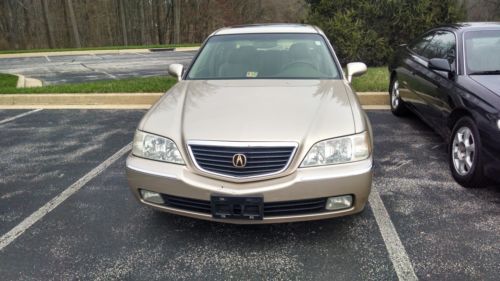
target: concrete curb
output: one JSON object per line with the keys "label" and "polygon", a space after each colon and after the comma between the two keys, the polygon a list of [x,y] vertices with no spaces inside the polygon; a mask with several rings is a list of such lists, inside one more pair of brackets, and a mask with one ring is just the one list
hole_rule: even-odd
{"label": "concrete curb", "polygon": [[[89,55],[110,54],[114,54],[137,53],[151,53],[150,49],[118,49],[114,50],[92,50],[72,51],[50,52],[21,53],[5,54],[0,54],[0,59],[5,58],[19,58],[38,57],[50,56],[49,57],[55,56],[78,55]],[[197,51],[200,47],[179,47],[177,48],[173,48],[173,51]]]}
{"label": "concrete curb", "polygon": [[16,85],[17,88],[26,88],[39,87],[43,86],[43,84],[41,80],[36,79],[32,78],[28,78],[23,75],[15,75],[18,76],[18,81]]}
{"label": "concrete curb", "polygon": [[179,48],[175,48],[174,51],[197,51],[201,48],[199,47],[177,47]]}
{"label": "concrete curb", "polygon": [[4,94],[0,94],[0,106],[4,108],[13,107],[20,108],[24,107],[29,108],[33,107],[42,108],[64,107],[68,106],[73,107],[81,106],[88,107],[107,107],[112,108],[116,107],[133,106],[135,107],[140,106],[144,107],[152,105],[155,102],[164,94],[162,93],[116,93],[96,94],[90,93],[88,94]]}
{"label": "concrete curb", "polygon": [[357,92],[361,104],[364,105],[385,106],[389,105],[389,96],[387,92]]}
{"label": "concrete curb", "polygon": [[[148,108],[158,100],[164,93],[100,93],[98,94],[92,93],[86,94],[0,94],[0,108]],[[387,109],[389,104],[388,94],[383,92],[363,92],[358,94],[360,102],[366,109]]]}

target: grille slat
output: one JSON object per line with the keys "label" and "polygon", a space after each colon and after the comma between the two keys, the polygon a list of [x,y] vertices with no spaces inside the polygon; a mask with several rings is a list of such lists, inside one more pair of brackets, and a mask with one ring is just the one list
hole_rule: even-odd
{"label": "grille slat", "polygon": [[293,207],[297,206],[301,206],[320,205],[324,205],[326,201],[322,200],[315,200],[317,201],[309,202],[305,201],[293,202],[289,202],[278,204],[269,204],[266,206],[266,210],[271,210],[276,209]]}
{"label": "grille slat", "polygon": [[[249,177],[262,176],[281,172],[285,169],[292,158],[296,148],[294,145],[286,146],[255,146],[242,144],[241,148],[235,145],[225,146],[222,144],[213,145],[197,144],[190,143],[189,146],[193,159],[199,168],[207,172],[232,177],[236,177],[240,178]],[[246,167],[235,167],[233,164],[233,156],[236,154],[242,154],[246,156]]]}
{"label": "grille slat", "polygon": [[173,196],[169,195],[164,195],[165,194],[162,195],[166,203],[164,203],[168,206],[176,208],[181,209],[192,211],[208,213],[211,213],[211,207],[210,202],[201,200],[191,199]]}
{"label": "grille slat", "polygon": [[[265,168],[274,169],[283,167],[284,164],[286,164],[286,161],[285,163],[274,165],[263,165],[253,166],[247,165],[247,167],[245,167],[245,170],[263,169]],[[198,161],[199,164],[201,164],[218,168],[227,168],[227,165],[219,164],[214,164],[207,161]],[[244,170],[240,168],[234,168],[236,173],[237,172],[240,170]]]}
{"label": "grille slat", "polygon": [[274,169],[265,170],[255,171],[238,171],[223,169],[215,168],[211,168],[211,171],[213,171],[217,173],[223,173],[231,174],[234,176],[241,176],[253,174],[270,173],[274,172],[276,170]]}
{"label": "grille slat", "polygon": [[299,207],[284,209],[286,208],[281,209],[271,210],[264,210],[264,214],[269,215],[287,214],[298,213],[303,213],[309,211],[313,211],[320,210],[324,208],[323,206],[311,206],[309,207]]}
{"label": "grille slat", "polygon": [[[268,159],[260,160],[255,160],[253,156],[252,158],[252,163],[256,164],[267,163],[283,163],[283,161],[286,165],[286,163],[288,160],[289,159],[275,160],[266,160]],[[212,159],[207,158],[209,157],[202,157],[198,156],[197,159],[198,162],[206,161],[211,162],[227,163],[228,160]],[[257,158],[260,159],[264,159],[262,158]],[[229,160],[232,160],[232,156],[231,159]]]}

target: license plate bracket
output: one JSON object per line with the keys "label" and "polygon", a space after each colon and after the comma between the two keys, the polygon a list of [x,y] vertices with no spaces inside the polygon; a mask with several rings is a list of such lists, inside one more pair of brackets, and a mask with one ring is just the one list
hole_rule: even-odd
{"label": "license plate bracket", "polygon": [[255,196],[256,197],[239,197],[216,195],[211,195],[211,206],[212,214],[213,218],[222,219],[231,219],[254,220],[263,220],[263,198]]}

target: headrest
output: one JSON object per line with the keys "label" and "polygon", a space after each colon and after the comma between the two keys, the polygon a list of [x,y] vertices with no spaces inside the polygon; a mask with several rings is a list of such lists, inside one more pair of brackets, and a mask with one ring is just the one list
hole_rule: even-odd
{"label": "headrest", "polygon": [[231,51],[228,58],[228,62],[232,64],[246,64],[252,61],[254,58],[256,50],[254,47],[250,46],[242,46],[239,48],[235,49]]}
{"label": "headrest", "polygon": [[305,43],[294,43],[289,49],[289,56],[294,59],[310,59],[311,57],[310,51],[307,44]]}

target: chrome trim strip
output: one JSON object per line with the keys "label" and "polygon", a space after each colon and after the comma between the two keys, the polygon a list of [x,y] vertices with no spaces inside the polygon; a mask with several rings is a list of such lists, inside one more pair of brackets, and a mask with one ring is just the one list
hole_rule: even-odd
{"label": "chrome trim strip", "polygon": [[[294,142],[235,142],[215,141],[211,141],[191,140],[187,141],[187,145],[188,151],[193,162],[197,169],[205,173],[210,174],[216,175],[221,177],[239,180],[247,180],[266,177],[279,174],[287,170],[295,156],[296,152],[298,148],[298,143]],[[224,147],[239,147],[243,148],[254,147],[293,147],[290,157],[284,168],[276,172],[263,174],[255,176],[242,176],[240,177],[227,175],[219,173],[206,170],[201,167],[197,162],[196,158],[195,158],[190,145],[199,145]]]}
{"label": "chrome trim strip", "polygon": [[466,58],[466,54],[465,39],[466,33],[469,31],[466,31],[461,34],[462,38],[462,50],[463,64],[464,70],[463,75],[466,76],[467,76]]}

